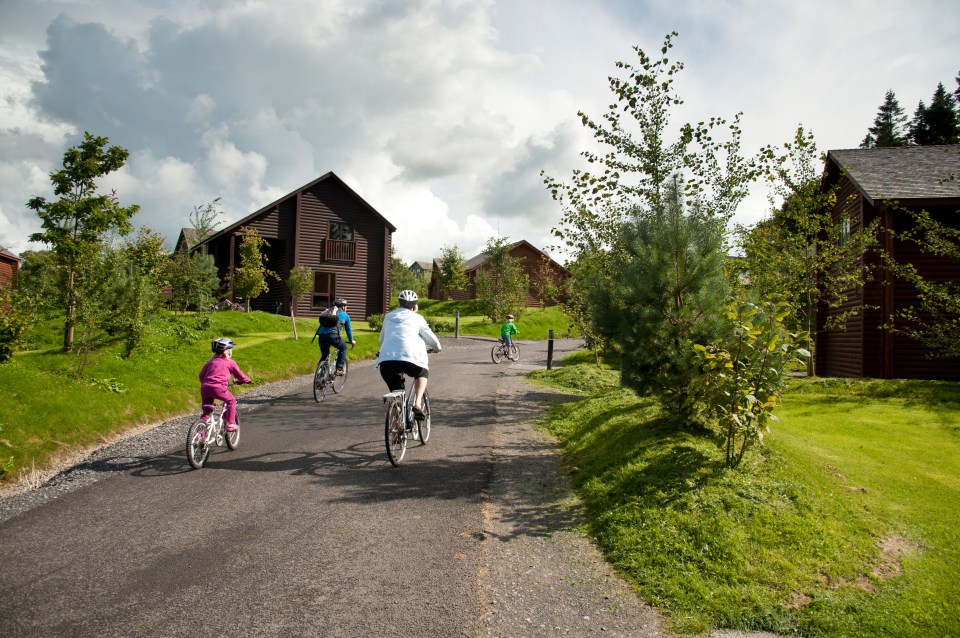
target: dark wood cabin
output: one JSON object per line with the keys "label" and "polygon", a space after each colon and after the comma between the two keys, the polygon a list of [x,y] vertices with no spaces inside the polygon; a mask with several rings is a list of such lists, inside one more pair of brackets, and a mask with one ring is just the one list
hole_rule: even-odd
{"label": "dark wood cabin", "polygon": [[[960,281],[960,261],[937,257],[920,251],[915,243],[898,240],[895,235],[912,225],[912,219],[906,210],[926,210],[935,219],[951,227],[960,227],[960,146],[916,146],[829,151],[827,156],[824,179],[824,188],[837,187],[837,207],[834,214],[837,219],[847,216],[850,232],[855,232],[878,220],[880,245],[900,263],[912,263],[927,280]],[[863,256],[873,271],[873,278],[860,289],[847,291],[850,307],[861,309],[845,323],[845,330],[824,330],[824,322],[833,310],[818,308],[816,344],[816,371],[821,376],[922,379],[960,378],[960,360],[934,357],[928,349],[916,341],[884,327],[885,321],[898,310],[915,305],[916,291],[910,284],[893,276],[877,253]]]}
{"label": "dark wood cabin", "polygon": [[[537,307],[541,305],[555,305],[556,300],[542,298],[540,281],[545,265],[551,279],[559,284],[568,280],[572,275],[570,271],[525,240],[512,243],[508,255],[519,260],[522,268],[530,280],[530,287],[526,300],[527,307]],[[488,269],[489,254],[481,253],[465,261],[463,265],[469,284],[465,290],[448,292],[447,297],[453,299],[474,299],[476,295],[474,280],[481,269]],[[441,293],[438,275],[438,262],[434,259],[429,287],[429,298],[440,299]]]}
{"label": "dark wood cabin", "polygon": [[10,251],[0,247],[0,286],[13,286],[15,278],[19,270],[21,259]]}
{"label": "dark wood cabin", "polygon": [[[372,314],[385,313],[388,307],[392,234],[397,229],[376,210],[333,173],[330,172],[219,231],[203,242],[188,246],[192,251],[204,247],[214,257],[222,281],[229,282],[229,275],[239,264],[240,233],[247,227],[255,228],[270,245],[263,249],[267,268],[277,273],[281,281],[269,279],[270,291],[250,301],[252,310],[289,314],[292,299],[285,282],[294,266],[304,265],[312,269],[314,282],[312,292],[296,302],[296,316],[315,317],[338,297],[347,299],[351,316],[362,319]],[[191,243],[190,236],[182,233],[178,245]]]}

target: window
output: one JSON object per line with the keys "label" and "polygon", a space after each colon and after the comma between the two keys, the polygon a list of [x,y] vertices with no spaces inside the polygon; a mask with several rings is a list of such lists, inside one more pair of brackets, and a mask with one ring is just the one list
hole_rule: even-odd
{"label": "window", "polygon": [[335,273],[323,272],[314,272],[314,285],[312,297],[312,308],[327,308],[331,306],[335,297]]}
{"label": "window", "polygon": [[850,240],[850,219],[848,213],[844,212],[840,221],[841,224],[839,242],[840,246],[845,246]]}
{"label": "window", "polygon": [[352,225],[342,222],[330,222],[329,239],[344,241],[354,241],[354,231]]}

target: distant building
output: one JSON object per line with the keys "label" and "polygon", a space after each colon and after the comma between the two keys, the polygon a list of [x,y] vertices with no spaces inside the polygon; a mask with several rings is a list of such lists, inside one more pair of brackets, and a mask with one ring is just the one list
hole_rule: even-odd
{"label": "distant building", "polygon": [[15,278],[19,270],[21,259],[16,255],[7,249],[0,247],[0,285],[13,286]]}
{"label": "distant building", "polygon": [[[542,272],[547,272],[554,282],[563,283],[573,275],[567,269],[525,240],[512,243],[507,254],[519,261],[522,268],[530,280],[530,288],[526,301],[527,307],[536,307],[542,304],[554,305],[557,301],[543,298],[539,279]],[[464,271],[469,283],[467,289],[460,291],[450,291],[447,296],[452,299],[472,299],[477,297],[474,281],[480,269],[488,269],[489,254],[481,253],[463,262]],[[434,260],[429,288],[430,299],[441,299],[440,283],[437,275],[439,266],[437,260]]]}
{"label": "distant building", "polygon": [[415,261],[410,265],[409,270],[418,277],[427,278],[431,276],[433,266],[430,262],[422,261]]}
{"label": "distant building", "polygon": [[[214,258],[222,281],[229,282],[231,274],[239,264],[239,236],[245,228],[254,228],[270,245],[264,249],[267,268],[278,274],[279,281],[269,280],[270,291],[251,301],[251,309],[289,314],[291,303],[296,303],[296,316],[315,317],[338,297],[349,301],[351,315],[361,318],[388,310],[392,234],[397,228],[333,173],[329,172],[196,244],[190,228],[182,231],[177,243],[177,250],[196,250],[204,247]],[[300,264],[309,267],[313,274],[313,288],[305,298],[293,300],[286,285],[291,270]]]}
{"label": "distant building", "polygon": [[[960,280],[960,261],[921,252],[915,243],[902,241],[896,235],[912,226],[912,219],[904,210],[925,210],[937,221],[954,228],[960,228],[960,146],[914,146],[828,151],[823,185],[827,188],[837,186],[837,205],[833,213],[835,220],[846,219],[851,233],[879,221],[879,243],[898,263],[912,263],[922,277],[930,281],[953,282]],[[839,309],[818,308],[815,357],[817,374],[825,376],[891,378],[960,378],[960,360],[936,358],[921,344],[886,327],[886,320],[897,311],[916,304],[917,292],[909,283],[896,279],[878,253],[864,255],[863,260],[874,269],[874,278],[862,287],[846,291],[849,306]],[[858,305],[860,311],[846,321],[844,330],[824,330],[825,321],[832,315]]]}

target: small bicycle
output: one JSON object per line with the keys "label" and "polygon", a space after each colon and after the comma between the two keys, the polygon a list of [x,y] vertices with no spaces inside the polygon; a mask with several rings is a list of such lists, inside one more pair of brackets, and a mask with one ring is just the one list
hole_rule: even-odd
{"label": "small bicycle", "polygon": [[349,366],[348,361],[345,361],[343,375],[339,376],[335,375],[335,365],[336,351],[332,346],[327,357],[318,361],[313,381],[313,393],[316,402],[321,402],[330,389],[337,394],[341,393],[345,386],[347,378]]}
{"label": "small bicycle", "polygon": [[[208,421],[199,418],[192,424],[188,430],[186,441],[186,456],[191,466],[195,469],[201,469],[205,464],[211,451],[215,447],[226,445],[230,450],[236,449],[239,443],[240,433],[240,424],[239,411],[237,415],[237,429],[228,433],[224,429],[224,416],[227,408],[226,403],[218,400],[215,404],[215,408]],[[236,385],[231,382],[230,386]]]}
{"label": "small bicycle", "polygon": [[512,361],[519,361],[520,357],[519,348],[514,341],[508,349],[505,345],[503,339],[500,339],[497,345],[494,346],[491,351],[491,356],[492,360],[495,364],[499,364],[505,357]]}
{"label": "small bicycle", "polygon": [[407,395],[404,384],[403,388],[383,395],[383,401],[386,406],[385,427],[385,441],[387,456],[393,466],[398,466],[405,456],[408,440],[419,440],[421,444],[425,446],[430,437],[431,427],[431,413],[428,392],[424,390],[423,401],[423,419],[416,419],[412,410],[416,393],[412,391]]}

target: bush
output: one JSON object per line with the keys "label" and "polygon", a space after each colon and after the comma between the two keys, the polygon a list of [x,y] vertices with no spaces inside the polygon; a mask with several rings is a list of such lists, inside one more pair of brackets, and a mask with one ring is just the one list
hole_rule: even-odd
{"label": "bush", "polygon": [[379,332],[382,328],[384,318],[384,314],[373,314],[366,317],[366,321],[367,321],[371,329]]}
{"label": "bush", "polygon": [[424,317],[431,329],[434,333],[449,332],[455,332],[455,323],[448,320],[430,317]]}

